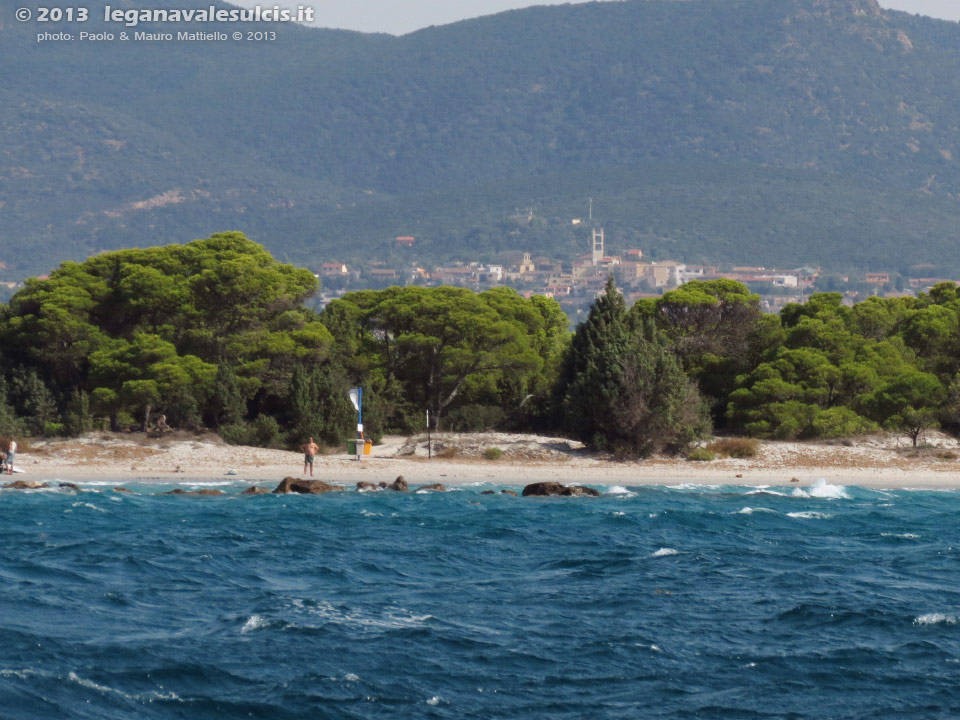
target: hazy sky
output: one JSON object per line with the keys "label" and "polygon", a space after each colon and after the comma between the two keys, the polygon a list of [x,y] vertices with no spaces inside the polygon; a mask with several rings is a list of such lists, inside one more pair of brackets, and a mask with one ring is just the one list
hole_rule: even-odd
{"label": "hazy sky", "polygon": [[[490,14],[531,5],[562,4],[561,0],[541,0],[534,2],[519,0],[287,0],[286,5],[303,4],[314,8],[317,24],[326,27],[344,28],[370,32],[383,32],[402,34],[427,26],[445,24],[466,18]],[[953,20],[960,20],[960,0],[879,0],[882,7]],[[233,0],[239,4],[252,5],[263,0]]]}

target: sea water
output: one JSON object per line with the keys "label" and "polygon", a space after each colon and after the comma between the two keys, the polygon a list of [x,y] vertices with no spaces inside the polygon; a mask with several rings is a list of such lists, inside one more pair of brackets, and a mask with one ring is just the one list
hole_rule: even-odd
{"label": "sea water", "polygon": [[960,492],[879,491],[821,483],[813,487],[614,487],[599,498],[527,498],[482,493],[489,485],[431,494],[365,493],[241,497],[238,484],[219,497],[161,496],[156,486],[135,486],[136,494],[0,491],[0,719],[206,718],[960,718]]}

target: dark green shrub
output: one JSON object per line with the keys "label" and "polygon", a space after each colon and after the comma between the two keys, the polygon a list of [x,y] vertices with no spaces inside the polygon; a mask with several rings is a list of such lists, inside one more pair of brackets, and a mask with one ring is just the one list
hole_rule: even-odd
{"label": "dark green shrub", "polygon": [[44,437],[57,437],[65,435],[65,427],[63,423],[49,422],[44,424],[43,433]]}
{"label": "dark green shrub", "polygon": [[269,415],[261,414],[254,421],[252,425],[251,432],[253,443],[258,446],[268,448],[282,448],[283,444],[280,427],[276,419]]}
{"label": "dark green shrub", "polygon": [[455,432],[481,432],[497,426],[506,418],[505,413],[500,407],[483,405],[465,405],[450,412],[446,417],[441,419],[443,429]]}
{"label": "dark green shrub", "polygon": [[255,438],[253,429],[250,423],[243,421],[233,423],[221,426],[218,431],[220,436],[227,444],[234,445],[249,445],[253,444]]}
{"label": "dark green shrub", "polygon": [[759,440],[752,438],[723,438],[714,441],[707,445],[706,449],[722,457],[730,457],[740,459],[746,459],[755,457],[759,449]]}

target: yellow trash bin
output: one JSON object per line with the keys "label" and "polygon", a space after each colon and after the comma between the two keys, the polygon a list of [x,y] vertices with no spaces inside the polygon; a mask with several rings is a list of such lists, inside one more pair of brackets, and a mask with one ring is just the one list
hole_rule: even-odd
{"label": "yellow trash bin", "polygon": [[363,454],[366,455],[370,455],[372,450],[373,443],[370,441],[364,441]]}

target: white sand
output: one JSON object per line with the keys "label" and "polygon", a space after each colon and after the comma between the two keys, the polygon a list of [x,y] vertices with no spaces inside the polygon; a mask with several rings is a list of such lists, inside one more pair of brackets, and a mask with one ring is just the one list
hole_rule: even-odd
{"label": "white sand", "polygon": [[[960,443],[940,433],[927,437],[933,447],[913,457],[909,444],[900,436],[876,435],[846,444],[763,442],[758,457],[747,460],[724,459],[711,462],[692,462],[671,457],[628,462],[584,451],[579,443],[557,438],[499,433],[481,434],[433,434],[434,457],[427,460],[425,438],[389,437],[360,463],[343,452],[317,456],[314,469],[314,478],[351,487],[359,481],[388,482],[402,474],[411,486],[439,482],[449,485],[479,483],[518,486],[545,480],[592,485],[675,485],[679,484],[790,485],[793,477],[802,485],[812,484],[821,478],[835,484],[882,488],[960,488]],[[303,456],[296,452],[229,446],[210,434],[195,438],[181,434],[154,440],[140,435],[93,434],[80,439],[25,442],[16,462],[27,473],[17,477],[31,480],[84,482],[188,484],[198,482],[231,481],[274,487],[285,476],[303,477]],[[483,450],[494,447],[505,451],[500,460],[484,459]],[[952,451],[958,459],[935,457]]]}

